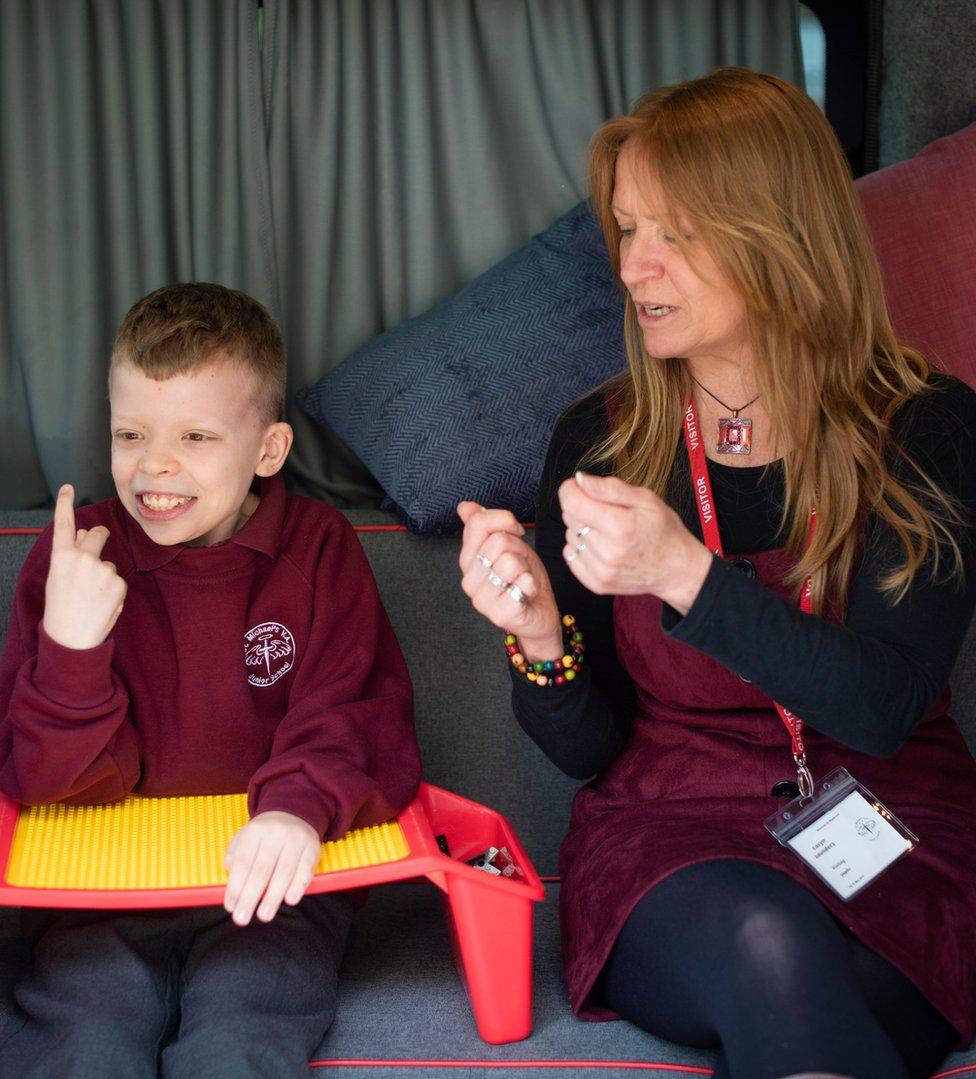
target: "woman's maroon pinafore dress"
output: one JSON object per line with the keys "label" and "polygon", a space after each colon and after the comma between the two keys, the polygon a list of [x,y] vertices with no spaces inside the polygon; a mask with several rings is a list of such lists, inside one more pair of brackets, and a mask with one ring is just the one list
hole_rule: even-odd
{"label": "woman's maroon pinafore dress", "polygon": [[[845,904],[796,855],[780,846],[764,828],[764,818],[786,803],[770,794],[776,781],[795,778],[788,733],[768,696],[698,650],[670,638],[661,629],[661,600],[648,596],[616,597],[614,611],[618,656],[636,684],[637,706],[631,737],[619,758],[576,795],[569,831],[561,847],[561,912],[566,973],[572,1007],[582,1016],[598,1020],[615,1016],[589,993],[629,912],[652,887],[679,868],[710,859],[742,858],[777,868],[807,888],[859,939],[906,974],[959,1031],[962,1046],[972,1041],[976,1015],[976,765],[955,723],[945,715],[947,693],[907,743],[892,758],[879,759],[851,750],[807,727],[803,735],[814,780],[843,765],[919,837],[920,845]],[[758,579],[785,597],[785,553],[745,554],[756,567]]]}

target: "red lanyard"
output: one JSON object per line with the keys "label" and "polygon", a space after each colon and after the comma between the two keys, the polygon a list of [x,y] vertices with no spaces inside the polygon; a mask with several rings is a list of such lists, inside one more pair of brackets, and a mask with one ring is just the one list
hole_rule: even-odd
{"label": "red lanyard", "polygon": [[[705,545],[716,555],[724,557],[715,504],[693,398],[689,400],[684,416],[683,431],[692,473],[692,484]],[[811,774],[807,766],[803,737],[803,721],[777,702],[773,702],[790,735],[800,792],[803,796],[812,793],[813,784]],[[800,608],[806,613],[812,613],[812,578],[808,578],[804,585],[800,599]],[[816,512],[812,509],[807,539],[808,548],[813,537],[816,525]]]}

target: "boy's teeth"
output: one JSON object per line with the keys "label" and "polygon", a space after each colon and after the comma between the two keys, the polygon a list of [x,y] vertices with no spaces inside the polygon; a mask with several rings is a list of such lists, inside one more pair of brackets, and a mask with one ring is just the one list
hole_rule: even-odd
{"label": "boy's teeth", "polygon": [[156,510],[167,510],[181,506],[190,501],[189,497],[160,496],[156,496],[149,494],[143,494],[141,497],[143,502],[148,508]]}

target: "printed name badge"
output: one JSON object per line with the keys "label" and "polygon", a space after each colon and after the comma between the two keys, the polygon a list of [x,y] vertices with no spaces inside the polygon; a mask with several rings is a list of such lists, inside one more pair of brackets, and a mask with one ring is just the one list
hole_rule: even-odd
{"label": "printed name badge", "polygon": [[766,819],[765,826],[781,845],[789,847],[813,869],[843,900],[848,901],[902,856],[914,850],[919,841],[893,814],[843,768],[838,768],[817,784],[812,794],[794,799],[784,808]]}

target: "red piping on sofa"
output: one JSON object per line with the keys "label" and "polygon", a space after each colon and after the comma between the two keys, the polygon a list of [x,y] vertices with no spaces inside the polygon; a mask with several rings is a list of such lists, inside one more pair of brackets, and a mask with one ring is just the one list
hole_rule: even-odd
{"label": "red piping on sofa", "polygon": [[[581,1069],[585,1068],[599,1070],[614,1068],[628,1070],[638,1070],[679,1073],[693,1075],[712,1076],[712,1069],[699,1066],[654,1062],[599,1060],[538,1060],[526,1059],[503,1061],[490,1061],[473,1059],[461,1060],[354,1059],[313,1060],[309,1062],[309,1068],[324,1069],[336,1067],[443,1068],[482,1068],[499,1070],[530,1067],[549,1070],[560,1069]],[[976,1064],[968,1064],[937,1073],[930,1079],[944,1079],[976,1073]]]}
{"label": "red piping on sofa", "polygon": [[712,1069],[698,1066],[652,1062],[585,1060],[529,1060],[489,1061],[473,1059],[463,1060],[365,1060],[337,1060],[313,1060],[309,1062],[309,1068],[352,1067],[378,1067],[411,1068],[431,1067],[446,1068],[480,1068],[503,1069],[530,1067],[545,1069],[579,1069],[583,1068],[606,1069],[613,1068],[635,1070],[666,1071],[705,1076],[712,1076]]}

